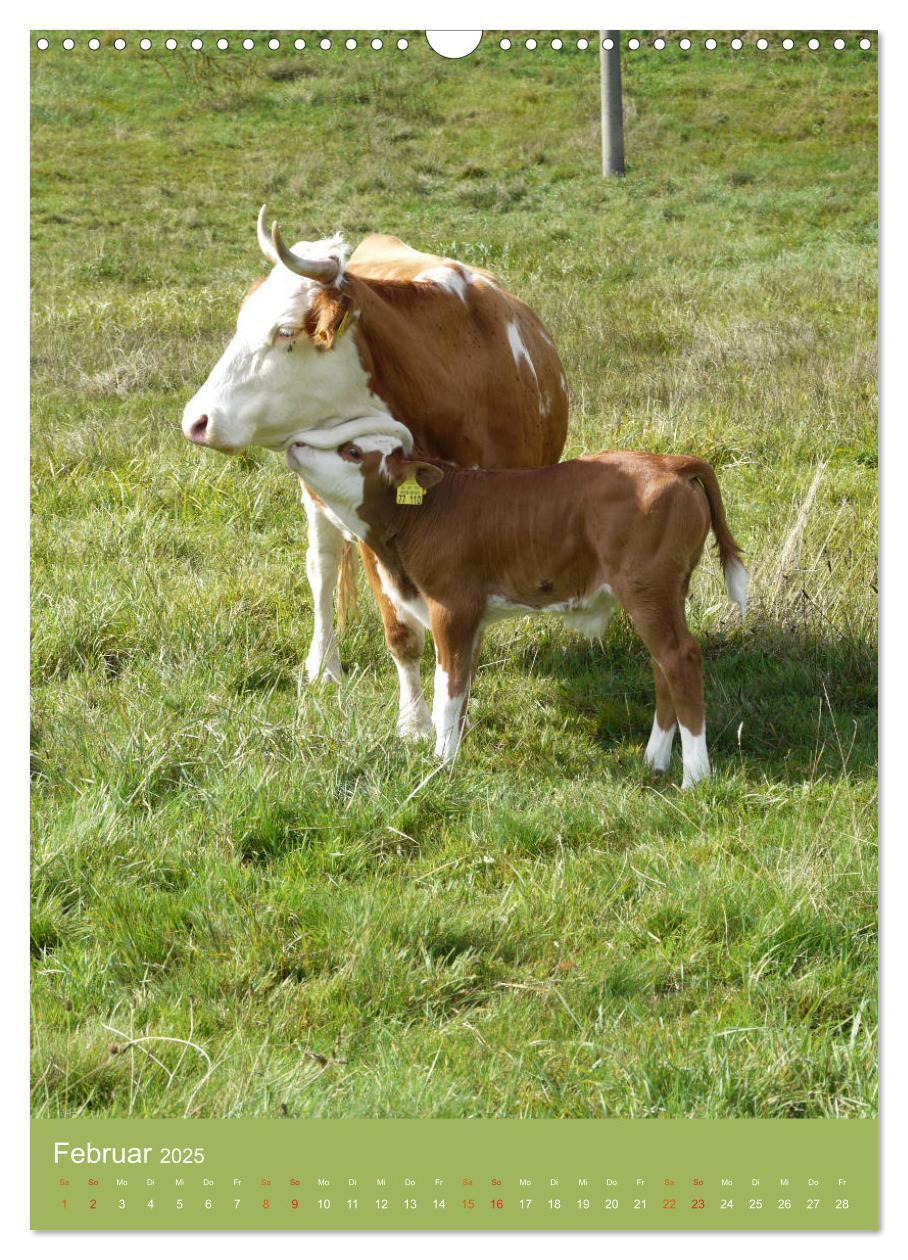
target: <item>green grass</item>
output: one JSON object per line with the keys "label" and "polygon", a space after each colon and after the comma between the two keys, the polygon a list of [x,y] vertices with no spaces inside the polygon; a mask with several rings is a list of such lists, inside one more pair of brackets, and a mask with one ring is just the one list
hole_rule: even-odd
{"label": "green grass", "polygon": [[[625,57],[628,175],[622,182],[598,177],[596,53],[484,49],[463,63],[441,63],[415,36],[408,53],[143,54],[133,50],[35,54],[33,134],[33,490],[34,1112],[41,1115],[584,1116],[863,1116],[875,1114],[876,530],[876,68],[860,53],[647,51]],[[395,680],[370,601],[341,641],[348,681],[333,691],[301,684],[311,616],[295,482],[277,458],[257,451],[232,460],[188,448],[178,429],[182,406],[226,344],[245,285],[261,270],[253,218],[266,198],[290,237],[389,230],[416,245],[489,267],[544,316],[560,347],[573,397],[568,454],[618,446],[697,454],[714,462],[753,577],[753,611],[743,629],[725,601],[711,553],[695,578],[689,619],[703,645],[714,782],[681,795],[678,753],[668,782],[647,775],[640,761],[654,706],[647,656],[622,618],[600,646],[543,621],[509,622],[488,634],[463,751],[454,771],[434,775],[431,754],[395,740]],[[798,520],[818,468],[817,496]]]}

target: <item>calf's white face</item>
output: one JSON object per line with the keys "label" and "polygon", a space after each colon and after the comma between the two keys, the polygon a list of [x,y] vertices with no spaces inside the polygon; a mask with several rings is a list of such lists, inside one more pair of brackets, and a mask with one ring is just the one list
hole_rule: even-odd
{"label": "calf's white face", "polygon": [[[239,313],[236,333],[201,388],[185,406],[182,423],[184,435],[194,443],[231,453],[253,445],[284,451],[296,435],[308,429],[368,412],[385,411],[384,404],[370,393],[352,335],[340,336],[330,350],[317,350],[302,326],[318,282],[296,274],[278,261],[265,281],[244,302]],[[336,239],[314,243],[298,242],[293,251],[323,257],[337,256],[342,247]]]}
{"label": "calf's white face", "polygon": [[[368,527],[356,512],[364,500],[365,478],[364,462],[373,451],[381,454],[377,469],[370,474],[387,477],[385,470],[387,456],[396,450],[403,452],[399,439],[394,436],[380,434],[365,436],[345,442],[338,447],[322,448],[298,440],[288,447],[286,458],[289,467],[297,472],[304,484],[316,494],[344,527],[359,538],[364,538]],[[376,460],[367,460],[371,468]]]}

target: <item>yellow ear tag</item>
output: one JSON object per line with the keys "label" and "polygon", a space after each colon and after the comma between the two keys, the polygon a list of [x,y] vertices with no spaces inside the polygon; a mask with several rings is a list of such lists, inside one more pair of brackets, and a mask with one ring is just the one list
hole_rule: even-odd
{"label": "yellow ear tag", "polygon": [[426,492],[412,475],[397,486],[396,500],[398,504],[420,506]]}
{"label": "yellow ear tag", "polygon": [[352,321],[353,315],[353,308],[351,305],[345,313],[335,335],[335,339],[339,340],[348,329]]}

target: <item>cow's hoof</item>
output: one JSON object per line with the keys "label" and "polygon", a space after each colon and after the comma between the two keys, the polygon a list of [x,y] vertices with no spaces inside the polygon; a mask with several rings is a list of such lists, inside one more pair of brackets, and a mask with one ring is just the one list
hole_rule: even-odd
{"label": "cow's hoof", "polygon": [[705,769],[701,768],[696,768],[692,773],[685,769],[681,786],[682,790],[685,791],[695,788],[700,782],[708,782],[712,776],[708,764]]}
{"label": "cow's hoof", "polygon": [[398,719],[397,728],[398,734],[401,739],[407,741],[420,741],[434,736],[434,728],[430,717],[427,713],[423,715],[409,715]]}
{"label": "cow's hoof", "polygon": [[319,659],[307,658],[305,665],[306,680],[311,684],[319,683],[338,684],[343,681],[343,672],[339,659],[325,658]]}

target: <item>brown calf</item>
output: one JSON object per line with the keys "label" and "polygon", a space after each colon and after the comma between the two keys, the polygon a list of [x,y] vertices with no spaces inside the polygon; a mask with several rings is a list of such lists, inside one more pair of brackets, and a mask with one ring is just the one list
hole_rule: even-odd
{"label": "brown calf", "polygon": [[[383,589],[403,622],[432,629],[437,663],[432,717],[438,756],[449,761],[456,753],[483,628],[499,618],[553,611],[590,637],[602,635],[616,606],[624,607],[652,657],[657,711],[645,758],[659,772],[668,768],[676,725],[680,726],[685,788],[710,774],[706,743],[700,650],[686,623],[684,606],[689,584],[711,527],[715,536],[730,598],[746,609],[747,575],[727,524],[718,482],[710,465],[695,458],[615,451],[532,470],[467,470],[409,455],[398,439],[380,434],[364,436],[360,419],[355,441],[334,442],[344,435],[337,429],[308,434],[288,450],[287,461],[343,527],[364,541],[374,553]],[[418,505],[398,502],[398,489],[405,481],[416,498],[415,481],[425,497]]]}

